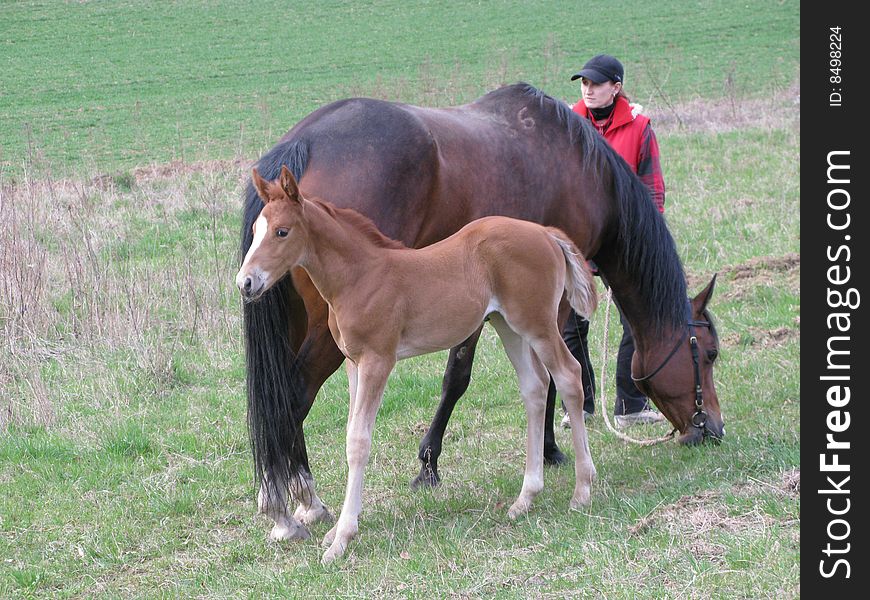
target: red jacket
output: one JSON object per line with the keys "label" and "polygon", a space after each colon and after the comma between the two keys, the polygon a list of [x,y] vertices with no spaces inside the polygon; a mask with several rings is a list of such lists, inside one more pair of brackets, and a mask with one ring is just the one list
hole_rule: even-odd
{"label": "red jacket", "polygon": [[655,135],[651,127],[649,118],[639,113],[634,114],[628,100],[620,96],[617,100],[611,116],[605,122],[597,123],[581,98],[572,109],[581,116],[590,120],[613,148],[617,151],[650,190],[651,196],[659,211],[664,213],[665,187],[659,157],[659,149]]}

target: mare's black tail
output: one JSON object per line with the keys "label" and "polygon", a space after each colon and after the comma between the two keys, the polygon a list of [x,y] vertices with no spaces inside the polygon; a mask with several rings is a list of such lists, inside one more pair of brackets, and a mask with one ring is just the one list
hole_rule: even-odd
{"label": "mare's black tail", "polygon": [[[247,373],[248,427],[253,454],[256,480],[261,484],[265,482],[268,495],[264,500],[270,503],[285,502],[288,483],[303,469],[307,471],[307,460],[299,415],[302,411],[304,388],[291,342],[290,302],[295,293],[290,276],[281,280],[258,301],[244,304],[244,329]],[[275,146],[258,161],[257,169],[265,179],[278,178],[281,166],[286,164],[299,181],[307,165],[308,147],[304,141],[286,141]],[[245,192],[241,237],[241,258],[245,256],[252,242],[252,226],[264,206],[249,180]]]}

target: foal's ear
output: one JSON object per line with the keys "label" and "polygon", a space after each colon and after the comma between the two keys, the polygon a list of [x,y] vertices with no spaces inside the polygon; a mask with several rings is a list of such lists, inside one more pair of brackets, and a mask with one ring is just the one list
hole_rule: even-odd
{"label": "foal's ear", "polygon": [[693,300],[693,305],[698,306],[697,310],[698,314],[703,313],[712,296],[716,281],[717,274],[714,274],[710,282]]}
{"label": "foal's ear", "polygon": [[301,196],[299,192],[297,181],[292,173],[286,165],[282,165],[282,168],[279,179],[279,183],[282,189],[290,200],[294,202],[301,202]]}
{"label": "foal's ear", "polygon": [[270,197],[268,193],[268,182],[260,176],[257,169],[253,167],[252,174],[252,182],[260,198],[264,204],[270,202]]}

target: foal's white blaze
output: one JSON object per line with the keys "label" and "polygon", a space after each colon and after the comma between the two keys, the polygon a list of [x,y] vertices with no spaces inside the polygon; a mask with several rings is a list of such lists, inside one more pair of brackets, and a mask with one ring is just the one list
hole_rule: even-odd
{"label": "foal's white blaze", "polygon": [[255,222],[253,228],[254,234],[251,246],[248,251],[242,264],[242,267],[245,267],[251,258],[253,254],[258,248],[266,236],[268,229],[268,223],[266,218],[261,214]]}
{"label": "foal's white blaze", "polygon": [[[253,255],[264,240],[269,229],[267,219],[261,214],[254,224],[253,229],[254,234],[252,243],[246,255],[236,278],[236,284],[240,289],[244,286],[244,281],[248,271],[247,266]],[[259,272],[260,278],[263,278],[265,274]]]}

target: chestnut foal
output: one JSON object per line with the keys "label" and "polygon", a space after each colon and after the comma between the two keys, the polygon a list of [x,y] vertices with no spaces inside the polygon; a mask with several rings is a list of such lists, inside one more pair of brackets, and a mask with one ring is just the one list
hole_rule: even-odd
{"label": "chestnut foal", "polygon": [[382,235],[369,220],[353,210],[337,208],[323,200],[303,198],[293,174],[284,166],[277,181],[266,181],[253,170],[253,184],[265,205],[253,226],[253,241],[235,280],[246,301],[255,300],[296,266],[304,269],[329,306],[329,329],[346,359],[350,398],[346,451],[349,472],[345,500],[338,521],[322,542],[328,547],[322,559],[325,564],[342,555],[358,530],[364,469],[369,458],[374,424],[389,374],[398,360],[453,347],[469,337],[487,317],[496,330],[516,372],[527,416],[526,466],[520,495],[507,512],[512,520],[527,512],[543,485],[543,434],[549,370],[569,412],[575,453],[575,487],[570,507],[589,504],[595,469],[590,455],[582,413],[581,367],[569,352],[558,331],[557,314],[563,292],[576,312],[587,317],[596,307],[595,287],[583,256],[561,230],[501,216],[478,219],[443,241],[421,249],[408,249]]}

